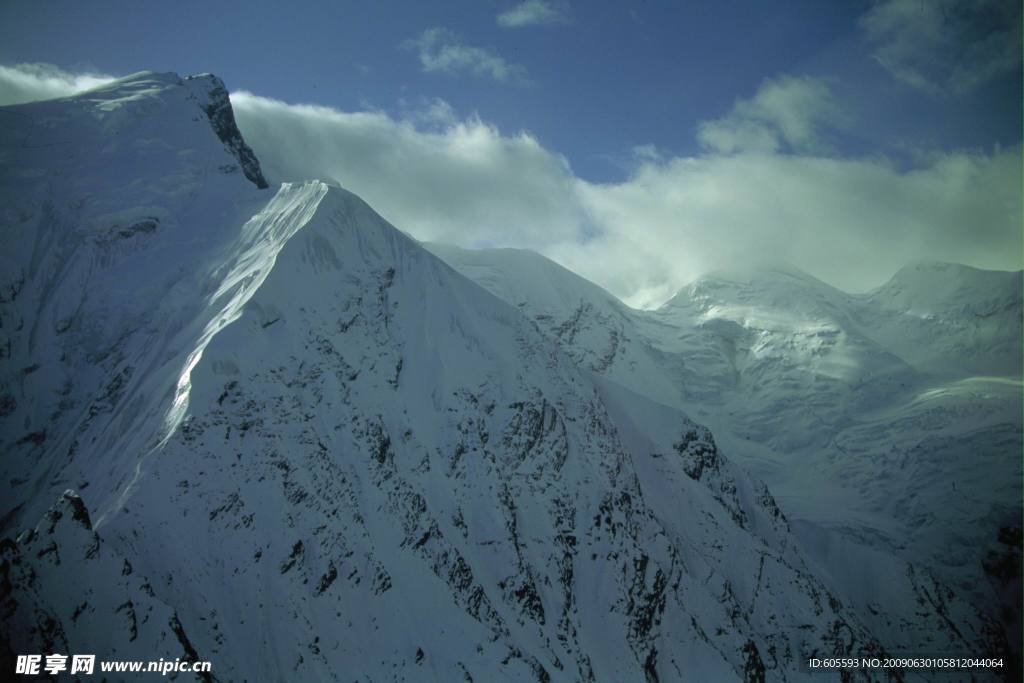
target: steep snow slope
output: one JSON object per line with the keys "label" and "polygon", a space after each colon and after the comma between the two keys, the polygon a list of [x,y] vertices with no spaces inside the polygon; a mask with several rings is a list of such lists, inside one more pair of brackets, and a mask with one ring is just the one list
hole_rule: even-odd
{"label": "steep snow slope", "polygon": [[8,676],[14,671],[13,654],[44,653],[96,653],[103,659],[145,660],[169,656],[195,659],[195,653],[176,613],[156,596],[150,583],[137,573],[126,558],[118,554],[92,530],[90,517],[80,497],[68,491],[46,513],[40,523],[20,536],[16,542],[5,539],[0,543],[0,571],[4,584],[0,605],[3,610],[3,652],[0,662]]}
{"label": "steep snow slope", "polygon": [[[515,311],[455,274],[342,190],[329,188],[311,220],[287,245],[239,320],[215,336],[191,374],[190,417],[140,480],[138,495],[104,529],[132,549],[142,571],[167,589],[172,603],[202,605],[199,642],[257,643],[260,656],[213,644],[209,656],[250,677],[267,670],[343,679],[344,663],[365,662],[375,677],[407,679],[419,672],[444,680],[467,672],[475,678],[639,679],[648,671],[675,678],[677,669],[715,677],[737,676],[748,667],[796,670],[796,652],[848,647],[833,631],[839,623],[861,647],[878,647],[804,569],[768,494],[719,461],[716,449],[679,414],[666,409],[659,440],[634,449],[615,433],[630,423],[613,419],[592,385]],[[653,451],[675,485],[669,500],[641,474]],[[132,532],[150,527],[180,552],[168,559]],[[252,597],[222,591],[223,576],[243,586],[259,586]],[[217,547],[215,571],[193,565]],[[716,473],[710,481],[689,463],[694,459]],[[288,628],[268,629],[273,615],[285,615]]]}
{"label": "steep snow slope", "polygon": [[[238,228],[269,199],[241,173],[243,162],[261,179],[245,144],[224,144],[207,114],[226,90],[214,76],[183,80],[174,75],[143,73],[76,97],[0,109],[0,293],[0,322],[3,332],[0,377],[0,417],[3,421],[6,455],[0,468],[11,489],[0,502],[4,530],[21,521],[34,523],[63,489],[122,478],[150,439],[186,358],[202,329],[222,312],[207,299],[216,293],[237,251]],[[76,456],[83,450],[105,453],[96,463]],[[126,449],[128,436],[138,442]],[[223,113],[215,120],[230,121]]]}
{"label": "steep snow slope", "polygon": [[[724,392],[729,425],[707,420],[739,438],[771,447],[770,465],[764,455],[753,454],[746,459],[767,479],[794,517],[816,522],[899,552],[908,559],[938,568],[944,577],[967,589],[980,585],[983,559],[996,543],[999,527],[1019,521],[1021,417],[1019,352],[1021,337],[1020,273],[987,273],[955,265],[906,268],[880,289],[866,295],[848,295],[798,272],[772,270],[745,276],[714,275],[696,282],[654,314],[685,332],[676,339],[655,342],[684,351],[719,344],[738,377],[735,392]],[[994,376],[977,376],[980,369]],[[771,470],[782,463],[777,476]]]}
{"label": "steep snow slope", "polygon": [[601,288],[532,251],[516,249],[469,250],[437,243],[425,243],[424,247],[444,260],[463,274],[531,317],[582,368],[599,373],[627,387],[642,389],[642,394],[659,402],[671,405],[676,404],[681,386],[685,383],[685,361],[676,355],[663,353],[652,347],[637,327],[640,320],[634,311]]}
{"label": "steep snow slope", "polygon": [[342,189],[313,181],[261,193],[255,160],[224,126],[219,81],[142,73],[77,98],[0,110],[4,120],[19,120],[2,137],[3,245],[2,468],[12,494],[5,498],[2,543],[3,655],[57,649],[113,657],[210,659],[221,680],[746,680],[811,678],[799,665],[809,655],[882,653],[927,634],[935,650],[972,653],[1000,647],[988,624],[967,604],[902,568],[894,580],[921,605],[883,605],[870,617],[844,605],[841,583],[806,559],[768,490],[723,457],[710,434],[677,411],[591,376],[519,311],[455,272]]}
{"label": "steep snow slope", "polygon": [[868,335],[924,371],[956,377],[971,375],[1021,377],[1023,358],[1020,336],[1022,272],[985,271],[956,264],[923,263],[902,268],[888,283],[873,291],[855,298],[860,310],[875,312]]}
{"label": "steep snow slope", "polygon": [[[894,555],[931,571],[995,615],[1007,602],[1008,579],[993,576],[994,557],[1019,556],[1019,547],[1004,543],[1019,522],[1021,492],[1020,273],[990,273],[958,266],[935,265],[908,267],[882,288],[864,295],[849,295],[793,269],[769,269],[743,274],[718,273],[698,280],[656,312],[630,311],[591,283],[581,281],[543,257],[498,250],[468,251],[429,245],[457,269],[531,315],[544,332],[577,359],[604,354],[610,335],[626,340],[610,362],[589,368],[639,393],[680,408],[711,427],[725,448],[768,482],[785,512],[795,520],[806,545],[830,574],[849,584],[848,566],[888,566]],[[522,289],[532,282],[557,283],[558,296]],[[860,591],[865,608],[878,597]]]}

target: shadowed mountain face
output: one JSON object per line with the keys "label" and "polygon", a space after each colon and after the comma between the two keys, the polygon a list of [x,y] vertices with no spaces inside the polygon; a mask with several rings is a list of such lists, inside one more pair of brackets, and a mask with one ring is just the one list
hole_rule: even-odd
{"label": "shadowed mountain face", "polygon": [[[2,658],[25,652],[95,652],[100,659],[209,659],[218,680],[800,680],[805,657],[911,651],[998,652],[1003,645],[993,621],[912,558],[823,536],[815,547],[788,521],[767,487],[728,459],[732,449],[683,413],[694,406],[715,414],[754,366],[764,387],[790,387],[750,356],[749,327],[734,320],[683,328],[674,309],[642,317],[578,278],[567,297],[562,274],[534,255],[522,262],[555,280],[520,300],[450,257],[454,270],[343,189],[316,181],[264,189],[257,160],[225,122],[232,119],[219,80],[144,73],[72,98],[0,109],[0,234],[2,476],[11,489],[2,504]],[[820,546],[856,559],[882,591],[869,606],[860,582],[821,562]],[[899,379],[919,371],[893,352],[873,370]],[[854,360],[873,357],[874,340],[857,338],[847,351]],[[841,361],[822,364],[852,387]],[[694,340],[693,351],[670,346],[675,335]],[[696,385],[705,363],[715,384]],[[548,311],[544,291],[563,296]]]}

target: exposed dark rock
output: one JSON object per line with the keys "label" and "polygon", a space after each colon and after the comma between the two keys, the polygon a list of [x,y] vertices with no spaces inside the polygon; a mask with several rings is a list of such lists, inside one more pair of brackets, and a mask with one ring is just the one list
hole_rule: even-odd
{"label": "exposed dark rock", "polygon": [[[200,659],[197,651],[189,639],[177,615],[178,614],[172,614],[169,624],[171,628],[185,652],[184,661],[196,662]],[[197,675],[205,683],[213,683],[215,679],[209,672],[201,672]]]}
{"label": "exposed dark rock", "polygon": [[304,543],[299,539],[293,546],[288,558],[281,564],[280,573],[284,574],[294,567],[302,559],[304,552]]}
{"label": "exposed dark rock", "polygon": [[245,176],[259,188],[264,189],[270,186],[262,174],[258,159],[244,140],[237,126],[226,87],[218,77],[208,76],[189,77],[185,80],[200,78],[211,80],[212,85],[208,92],[209,98],[208,103],[203,106],[204,111],[209,119],[217,136],[238,161]]}
{"label": "exposed dark rock", "polygon": [[743,648],[743,652],[745,659],[744,674],[743,683],[764,683],[766,679],[765,672],[765,666],[761,658],[755,643],[748,641]]}
{"label": "exposed dark rock", "polygon": [[338,572],[333,561],[329,565],[327,572],[321,577],[316,590],[316,594],[322,594],[328,589],[338,576]]}

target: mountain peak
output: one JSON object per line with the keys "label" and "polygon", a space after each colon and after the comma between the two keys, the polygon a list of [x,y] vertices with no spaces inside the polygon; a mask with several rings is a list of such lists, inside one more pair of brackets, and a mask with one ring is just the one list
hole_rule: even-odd
{"label": "mountain peak", "polygon": [[[144,148],[148,156],[162,149],[190,146],[199,140],[189,128],[203,119],[193,107],[201,111],[226,152],[234,158],[236,163],[221,163],[217,168],[228,175],[241,170],[247,179],[261,189],[269,187],[255,154],[245,142],[236,124],[227,89],[221,79],[209,73],[182,78],[174,72],[141,71],[68,97],[0,108],[0,118],[4,123],[0,143],[19,150],[18,166],[52,167],[56,163],[66,163],[74,158],[98,153],[109,161],[112,156],[136,158],[131,148]],[[164,176],[170,167],[183,161],[169,156],[159,164]],[[45,121],[40,125],[33,125],[33,121]],[[100,145],[101,149],[93,150],[92,145]],[[108,141],[112,138],[117,141],[112,146]]]}
{"label": "mountain peak", "polygon": [[245,176],[260,189],[268,189],[269,185],[263,175],[259,163],[254,153],[244,140],[236,124],[227,89],[222,80],[211,73],[186,77],[185,84],[196,97],[210,121],[217,136],[238,160]]}
{"label": "mountain peak", "polygon": [[715,270],[699,277],[684,287],[659,308],[663,311],[669,311],[677,308],[690,306],[695,299],[702,299],[729,291],[743,299],[754,298],[760,301],[775,299],[784,302],[795,296],[804,299],[832,298],[843,295],[840,291],[797,267],[786,264],[762,265],[743,270]]}
{"label": "mountain peak", "polygon": [[886,303],[890,306],[932,314],[942,311],[959,310],[965,307],[983,312],[1005,302],[1016,302],[1019,307],[1021,288],[1021,271],[1002,271],[981,269],[962,264],[939,262],[921,262],[902,267],[886,283],[865,295]]}
{"label": "mountain peak", "polygon": [[906,281],[923,278],[970,278],[975,279],[1007,277],[1018,271],[1005,271],[980,268],[961,263],[934,261],[919,261],[907,265],[899,269],[890,280]]}

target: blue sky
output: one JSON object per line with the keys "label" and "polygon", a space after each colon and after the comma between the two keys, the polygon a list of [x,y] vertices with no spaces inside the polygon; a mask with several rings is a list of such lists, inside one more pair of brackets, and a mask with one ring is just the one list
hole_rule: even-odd
{"label": "blue sky", "polygon": [[[1021,102],[1020,5],[1006,0],[921,0],[745,2],[584,2],[569,0],[414,2],[10,2],[0,5],[0,66],[28,65],[39,83],[55,77],[72,85],[82,74],[121,75],[144,69],[184,73],[215,72],[234,92],[241,127],[261,158],[282,180],[301,175],[331,176],[364,196],[387,217],[417,236],[475,245],[534,247],[637,304],[650,304],[707,268],[747,264],[758,254],[796,265],[849,290],[874,286],[905,260],[957,260],[989,267],[1019,267]],[[872,266],[851,267],[851,255],[866,260],[886,240],[891,256]],[[636,262],[608,273],[610,254],[627,250]],[[0,101],[17,101],[18,83],[0,83]],[[1000,207],[998,214],[983,213],[979,201]],[[466,148],[473,148],[476,168],[466,167]],[[744,182],[752,195],[730,196]],[[438,182],[430,196],[417,189]]]}
{"label": "blue sky", "polygon": [[[938,96],[895,80],[873,56],[873,43],[859,22],[871,3],[810,0],[782,2],[550,2],[549,22],[515,27],[502,26],[496,18],[518,3],[463,0],[452,2],[104,2],[6,2],[0,10],[0,63],[45,62],[70,70],[91,70],[118,75],[144,69],[218,73],[230,86],[293,103],[315,103],[350,110],[366,108],[400,111],[405,103],[440,97],[461,113],[475,112],[507,131],[528,130],[543,144],[567,156],[577,174],[592,181],[621,177],[623,159],[634,146],[653,145],[670,154],[695,153],[697,124],[724,114],[738,97],[750,96],[764,79],[787,73],[829,79],[853,123],[831,142],[848,153],[885,153],[901,158],[914,145],[949,148],[1017,144],[1021,133],[1021,71],[1011,68],[964,97]],[[498,80],[488,73],[425,71],[411,43],[432,28],[445,28],[452,42],[481,49],[520,69],[523,77]]]}

